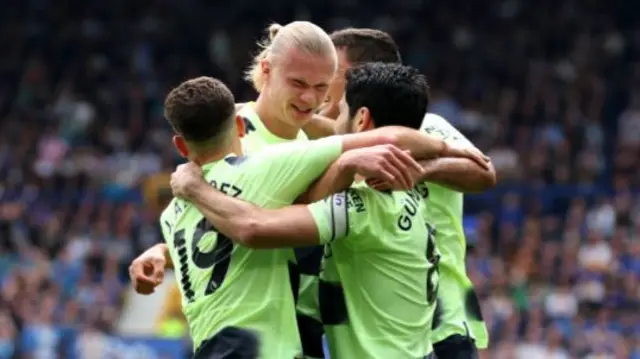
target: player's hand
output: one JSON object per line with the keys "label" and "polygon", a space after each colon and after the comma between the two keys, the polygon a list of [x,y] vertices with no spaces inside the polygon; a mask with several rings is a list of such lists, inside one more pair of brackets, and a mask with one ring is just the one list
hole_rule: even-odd
{"label": "player's hand", "polygon": [[161,284],[164,278],[164,269],[166,264],[165,255],[154,250],[148,250],[134,260],[129,267],[129,274],[135,291],[140,294],[147,295],[152,294],[157,286]]}
{"label": "player's hand", "polygon": [[415,187],[415,182],[416,172],[420,173],[422,170],[421,166],[411,157],[408,151],[404,151],[393,145],[382,145],[354,150],[344,153],[347,157],[346,162],[360,175],[368,179],[378,179],[387,183],[396,189],[409,189]]}
{"label": "player's hand", "polygon": [[[387,182],[378,178],[370,178],[365,181],[369,187],[379,191],[388,191],[407,190],[414,187],[407,188],[400,186],[396,183]],[[421,167],[421,171],[415,170],[411,171],[413,178],[413,183],[416,184],[422,181],[424,176],[424,171]]]}
{"label": "player's hand", "polygon": [[335,119],[338,117],[340,110],[339,103],[337,102],[330,101],[322,103],[318,109],[317,114],[318,114],[331,119]]}
{"label": "player's hand", "polygon": [[172,173],[170,183],[173,195],[177,197],[189,198],[190,192],[191,189],[200,183],[204,181],[202,169],[196,163],[191,162],[190,162],[177,166],[176,170]]}
{"label": "player's hand", "polygon": [[454,157],[467,158],[472,160],[483,168],[487,170],[489,169],[490,158],[483,153],[478,149],[472,146],[465,145],[463,146],[455,144],[448,144],[442,154],[443,157]]}

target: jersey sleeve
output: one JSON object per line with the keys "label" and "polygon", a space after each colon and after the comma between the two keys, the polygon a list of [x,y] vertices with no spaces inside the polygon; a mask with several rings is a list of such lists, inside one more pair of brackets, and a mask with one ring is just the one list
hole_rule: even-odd
{"label": "jersey sleeve", "polygon": [[[323,200],[308,205],[317,227],[321,244],[327,244],[335,241],[339,241],[348,246],[354,248],[362,248],[368,246],[358,234],[361,234],[365,228],[378,225],[372,218],[376,218],[379,212],[372,200],[372,189],[365,187],[358,187],[356,188],[350,188],[346,190],[335,194]],[[357,239],[358,242],[352,242]]]}
{"label": "jersey sleeve", "polygon": [[261,187],[269,190],[272,194],[277,195],[279,200],[290,203],[303,193],[339,156],[342,152],[342,138],[337,135],[319,140],[306,142],[295,142],[270,146],[253,156],[252,161],[254,169],[253,180],[260,182]]}
{"label": "jersey sleeve", "polygon": [[421,129],[430,135],[432,135],[442,139],[447,142],[462,145],[474,146],[460,131],[459,131],[444,118],[436,114],[428,113],[424,117]]}
{"label": "jersey sleeve", "polygon": [[349,232],[349,217],[347,201],[347,191],[342,191],[307,206],[315,222],[319,235],[321,244],[331,243],[337,239],[347,236]]}

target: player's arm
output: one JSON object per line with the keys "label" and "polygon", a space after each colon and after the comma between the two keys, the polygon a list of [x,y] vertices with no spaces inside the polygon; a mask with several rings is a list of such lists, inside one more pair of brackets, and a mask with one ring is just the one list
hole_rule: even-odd
{"label": "player's arm", "polygon": [[136,263],[136,261],[145,261],[150,258],[158,263],[161,263],[164,269],[173,269],[173,263],[169,253],[168,246],[164,243],[158,243],[149,248],[144,252],[134,259],[132,265]]}
{"label": "player's arm", "polygon": [[[463,192],[481,192],[495,186],[497,181],[495,170],[491,162],[487,162],[485,166],[480,166],[478,163],[467,158],[438,158],[427,161],[421,162],[424,170],[423,180],[440,184],[455,190]],[[446,141],[450,144],[462,148],[470,148],[479,151],[468,139],[447,121],[443,117],[433,114],[427,114],[422,127],[423,131],[429,134],[442,139]]]}
{"label": "player's arm", "polygon": [[[428,159],[440,156],[449,156],[456,157],[467,156],[474,159],[467,161],[486,165],[489,160],[478,151],[471,151],[467,152],[462,148],[453,145],[449,145],[443,140],[435,136],[427,134],[421,131],[399,126],[389,126],[370,131],[343,136],[343,151],[366,147],[374,143],[389,143],[409,151],[416,159]],[[306,192],[297,199],[296,203],[311,203],[348,188],[353,182],[357,163],[349,163],[344,157],[332,164],[328,169]],[[416,172],[416,178],[411,177],[407,180],[412,183],[416,179],[423,181],[419,173],[424,173],[425,177],[432,174],[426,170],[434,168],[425,166],[425,170]],[[406,186],[391,185],[392,188],[401,189],[408,189],[414,185],[410,184]],[[396,176],[402,176],[406,171],[395,172]],[[404,178],[402,181],[407,182]]]}
{"label": "player's arm", "polygon": [[[458,157],[463,155],[449,147],[441,138],[425,133],[421,131],[400,126],[387,126],[370,131],[361,133],[345,135],[345,137],[357,143],[362,140],[370,140],[369,136],[377,137],[384,139],[382,143],[375,144],[392,144],[411,152],[415,159],[428,159],[440,156],[447,156]],[[335,134],[334,129],[334,121],[321,115],[316,114],[304,129],[308,136],[312,138],[326,137]],[[361,145],[355,144],[354,148],[362,147]]]}
{"label": "player's arm", "polygon": [[264,209],[247,202],[226,195],[214,189],[203,181],[194,186],[193,191],[200,194],[191,199],[192,203],[196,205],[202,214],[215,225],[218,231],[242,245],[251,248],[272,248],[306,246],[316,245],[320,243],[321,236],[310,212],[306,205],[295,205],[275,210]]}
{"label": "player's arm", "polygon": [[423,171],[422,181],[433,182],[457,191],[468,193],[478,193],[494,187],[497,181],[495,169],[490,161],[487,169],[481,167],[475,162],[469,159],[463,158],[437,158],[432,160],[420,161]]}
{"label": "player's arm", "polygon": [[165,269],[173,269],[173,263],[169,247],[173,242],[172,228],[175,221],[174,212],[174,202],[171,202],[167,208],[162,212],[159,222],[162,236],[166,243],[160,243],[151,247],[133,260],[129,268],[130,279],[137,293],[144,294],[152,294],[155,288],[163,282]]}
{"label": "player's arm", "polygon": [[311,120],[302,127],[303,131],[307,134],[308,138],[315,139],[331,136],[335,134],[334,124],[335,126],[335,120],[325,116],[321,113],[313,115]]}
{"label": "player's arm", "polygon": [[134,288],[137,293],[147,295],[153,293],[156,287],[161,284],[164,278],[164,273],[165,269],[173,269],[173,264],[169,252],[168,245],[161,243],[151,247],[133,260],[129,268],[129,274]]}

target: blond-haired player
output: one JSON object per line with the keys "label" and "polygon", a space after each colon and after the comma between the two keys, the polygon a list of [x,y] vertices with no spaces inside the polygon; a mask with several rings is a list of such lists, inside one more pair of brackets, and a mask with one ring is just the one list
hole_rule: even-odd
{"label": "blond-haired player", "polygon": [[[308,139],[301,127],[309,121],[313,113],[323,102],[327,94],[329,84],[337,69],[337,53],[332,41],[328,34],[315,24],[304,21],[296,21],[283,26],[273,23],[268,29],[268,37],[259,44],[261,51],[254,59],[246,74],[246,79],[250,81],[259,94],[257,100],[241,107],[236,115],[244,121],[244,135],[242,142],[244,151],[249,154],[263,150],[266,146],[291,141]],[[148,253],[132,264],[132,273],[143,273],[140,269],[145,263],[152,263],[154,257]],[[142,279],[132,275],[137,292],[148,293],[152,288],[145,288]],[[297,295],[299,278],[296,270],[292,268],[293,290]],[[166,245],[160,244],[150,250],[151,254],[166,253]],[[312,346],[321,350],[320,336],[314,336]],[[305,289],[311,281],[306,279],[303,284]],[[160,262],[161,256],[156,256],[156,263]],[[321,255],[321,249],[316,252]]]}

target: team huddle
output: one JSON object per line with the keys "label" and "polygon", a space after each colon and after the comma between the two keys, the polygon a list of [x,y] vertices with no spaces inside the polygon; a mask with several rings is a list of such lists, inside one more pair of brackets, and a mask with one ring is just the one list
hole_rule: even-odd
{"label": "team huddle", "polygon": [[328,34],[312,23],[297,21],[284,26],[274,25],[246,75],[259,94],[255,102],[237,104],[231,91],[218,79],[201,77],[185,81],[170,92],[165,99],[165,116],[175,132],[174,146],[188,162],[178,167],[170,179],[174,198],[159,218],[165,242],[148,249],[131,263],[130,272],[137,293],[149,294],[161,283],[165,269],[173,267],[182,298],[182,307],[194,343],[194,358],[325,358],[342,359],[477,358],[477,348],[487,348],[487,331],[465,267],[465,241],[462,225],[463,192],[480,192],[495,185],[495,174],[490,160],[442,117],[427,113],[429,90],[426,78],[415,69],[402,64],[397,46],[388,34],[374,29],[347,29]]}

